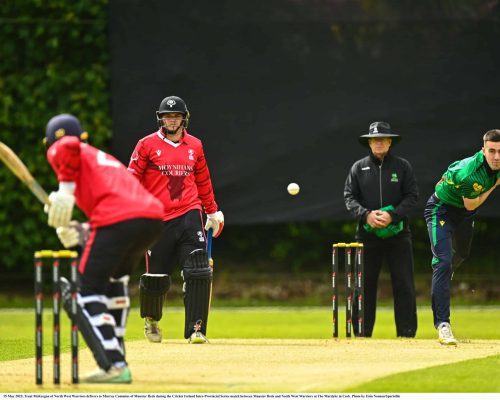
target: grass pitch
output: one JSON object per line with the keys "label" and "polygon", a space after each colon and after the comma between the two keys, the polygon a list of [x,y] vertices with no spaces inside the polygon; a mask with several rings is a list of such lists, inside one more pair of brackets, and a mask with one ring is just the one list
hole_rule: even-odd
{"label": "grass pitch", "polygon": [[[143,325],[136,308],[131,311],[127,333],[127,355],[133,374],[134,383],[130,385],[79,385],[75,387],[69,384],[69,323],[63,317],[62,338],[62,351],[66,352],[62,361],[63,385],[59,390],[73,392],[109,390],[115,392],[364,392],[500,392],[500,386],[495,379],[485,379],[489,371],[498,371],[500,362],[500,308],[458,308],[452,310],[452,321],[455,335],[459,340],[458,348],[447,348],[438,344],[429,309],[419,309],[419,329],[416,339],[396,339],[392,309],[379,308],[373,339],[344,339],[342,329],[340,339],[331,339],[331,311],[327,308],[221,308],[213,307],[209,323],[210,345],[188,345],[182,337],[184,316],[181,308],[168,308],[162,321],[164,340],[162,344],[152,344],[145,341],[142,334]],[[44,317],[45,339],[45,385],[40,389],[34,384],[34,311],[0,310],[0,392],[13,392],[55,391],[51,381],[51,316],[48,308]],[[88,350],[81,350],[81,371],[85,372],[95,365]]]}

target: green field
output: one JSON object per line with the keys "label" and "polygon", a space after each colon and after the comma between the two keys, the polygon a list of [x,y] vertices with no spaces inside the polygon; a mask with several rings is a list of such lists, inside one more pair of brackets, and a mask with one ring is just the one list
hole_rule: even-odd
{"label": "green field", "polygon": [[[486,371],[498,371],[500,366],[500,307],[460,307],[452,310],[452,319],[455,335],[459,340],[459,348],[466,348],[480,341],[491,341],[492,356],[484,357],[476,356],[469,360],[451,363],[442,360],[443,365],[394,374],[342,389],[345,392],[500,392],[500,384]],[[210,315],[209,336],[217,346],[217,342],[244,345],[245,341],[257,347],[260,340],[274,340],[277,344],[279,339],[315,340],[326,343],[336,342],[331,336],[331,311],[327,308],[215,308]],[[32,359],[34,350],[34,313],[25,309],[2,309],[0,313],[0,371],[11,360]],[[340,339],[336,341],[353,345],[361,343],[366,346],[371,340],[375,346],[395,338],[395,329],[392,309],[384,307],[378,310],[373,339]],[[434,350],[438,358],[449,350],[436,345],[437,341],[430,310],[426,307],[419,310],[419,327],[416,341],[401,339],[395,344],[405,347],[423,343]],[[170,307],[166,312],[162,321],[164,341],[183,345],[183,309]],[[137,309],[133,309],[130,316],[127,334],[128,343],[143,342],[142,323]],[[45,333],[44,354],[49,355],[51,351],[51,309],[46,309],[44,320]],[[63,317],[62,336],[62,351],[69,352],[69,332],[67,319]],[[136,391],[148,390],[139,386]],[[287,344],[283,344],[283,351],[287,350]],[[190,350],[193,346],[183,347]],[[341,328],[344,321],[340,320]],[[367,369],[372,367],[367,363]]]}

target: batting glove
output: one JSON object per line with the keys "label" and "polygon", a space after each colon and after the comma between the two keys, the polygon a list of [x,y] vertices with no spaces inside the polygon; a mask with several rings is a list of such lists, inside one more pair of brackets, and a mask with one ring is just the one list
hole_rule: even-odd
{"label": "batting glove", "polygon": [[69,226],[64,227],[60,227],[56,229],[57,236],[65,248],[71,248],[77,246],[84,247],[89,236],[90,230],[90,224],[86,223],[80,223],[76,221],[71,221]]}
{"label": "batting glove", "polygon": [[215,212],[217,213],[207,214],[207,220],[205,226],[205,230],[207,230],[208,231],[211,227],[213,230],[213,237],[215,238],[219,236],[223,229],[224,225],[224,216],[222,212],[220,211]]}
{"label": "batting glove", "polygon": [[72,217],[72,213],[75,202],[75,198],[73,194],[75,189],[75,184],[72,182],[61,182],[57,192],[52,192],[49,196],[50,205],[47,207],[46,211],[48,214],[48,225],[55,228],[68,226]]}

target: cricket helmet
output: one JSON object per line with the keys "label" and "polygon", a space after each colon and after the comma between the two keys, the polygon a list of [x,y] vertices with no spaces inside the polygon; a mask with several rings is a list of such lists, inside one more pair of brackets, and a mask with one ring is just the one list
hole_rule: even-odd
{"label": "cricket helmet", "polygon": [[156,111],[157,121],[160,128],[164,126],[161,120],[161,115],[168,113],[180,113],[183,115],[184,123],[184,127],[188,128],[187,127],[189,122],[190,114],[188,110],[185,102],[180,97],[174,96],[168,96],[161,101],[158,111]]}
{"label": "cricket helmet", "polygon": [[392,145],[397,144],[401,139],[401,135],[393,134],[391,128],[390,124],[386,122],[372,122],[369,127],[369,133],[361,136],[358,139],[361,144],[369,148],[369,138],[388,138],[392,139]]}
{"label": "cricket helmet", "polygon": [[44,143],[49,147],[56,141],[64,136],[77,136],[80,140],[85,141],[88,139],[88,133],[83,131],[79,120],[74,116],[70,114],[60,114],[51,118],[47,124],[45,136]]}

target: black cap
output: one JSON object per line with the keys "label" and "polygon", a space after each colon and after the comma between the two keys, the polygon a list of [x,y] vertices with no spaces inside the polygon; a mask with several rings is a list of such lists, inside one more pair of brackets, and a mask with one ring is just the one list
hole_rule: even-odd
{"label": "black cap", "polygon": [[369,148],[368,139],[373,138],[392,138],[392,145],[397,144],[401,139],[401,135],[393,134],[391,128],[390,124],[386,122],[374,122],[370,124],[369,133],[361,136],[358,139],[361,144]]}

